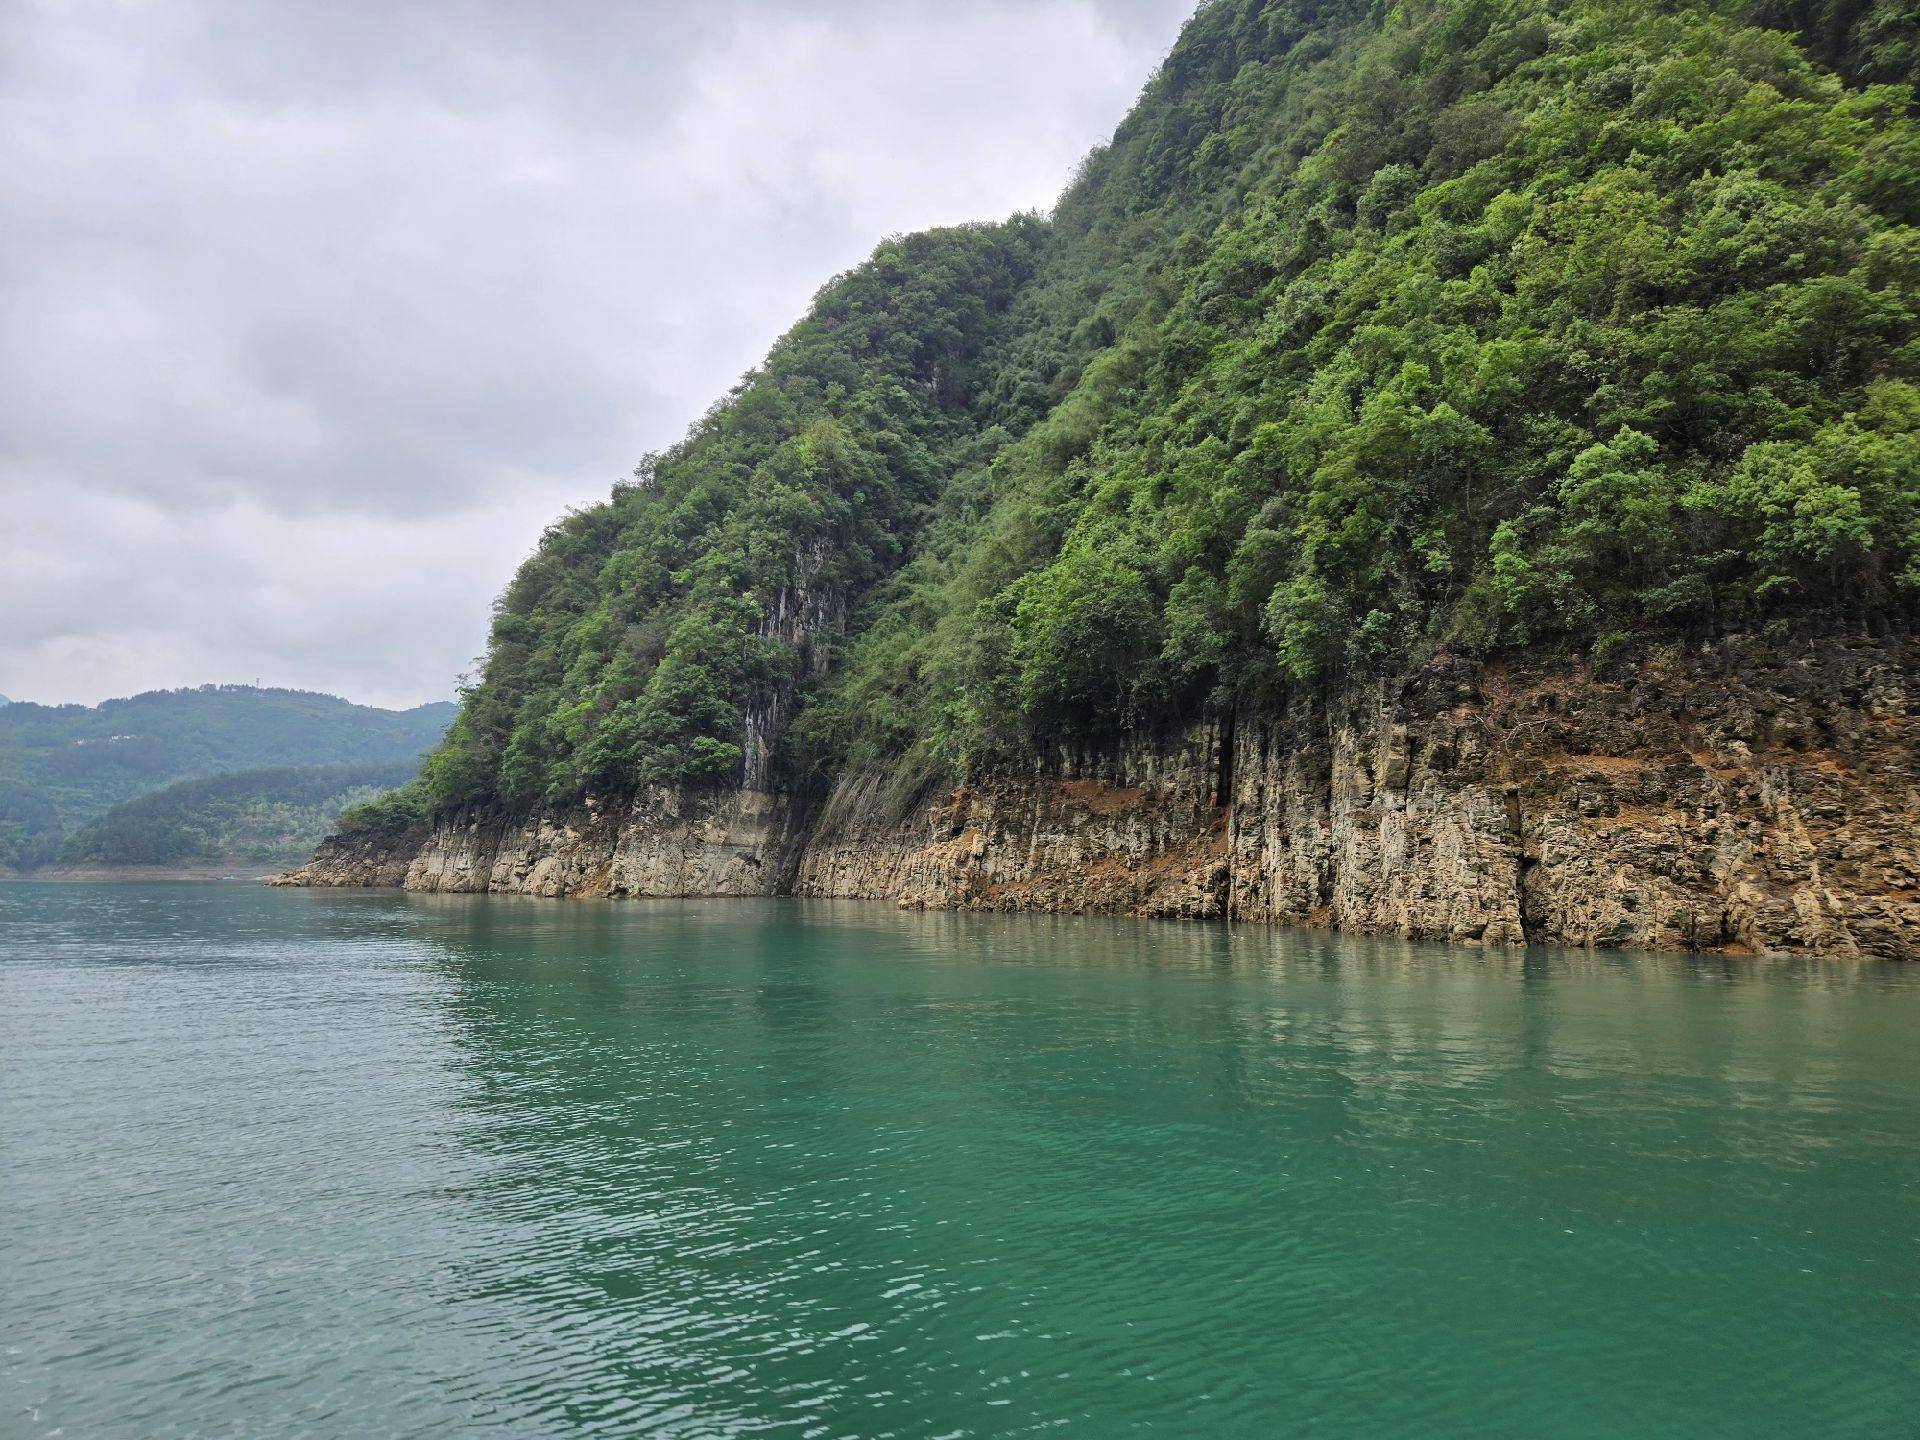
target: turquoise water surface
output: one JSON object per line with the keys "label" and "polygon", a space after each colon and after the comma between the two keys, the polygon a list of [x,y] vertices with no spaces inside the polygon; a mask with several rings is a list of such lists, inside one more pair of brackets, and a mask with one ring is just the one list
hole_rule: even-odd
{"label": "turquoise water surface", "polygon": [[756,901],[627,904],[271,891],[250,886],[0,886],[0,1436],[655,1434],[667,1436],[1896,1436],[1920,1429],[1920,966],[1486,951],[1195,925],[902,913],[881,905]]}

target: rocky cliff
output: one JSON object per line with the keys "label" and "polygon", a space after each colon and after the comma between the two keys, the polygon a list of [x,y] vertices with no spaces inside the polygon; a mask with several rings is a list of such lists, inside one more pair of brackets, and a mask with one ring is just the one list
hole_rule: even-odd
{"label": "rocky cliff", "polygon": [[1286,923],[1473,943],[1727,949],[1920,959],[1920,647],[1910,640],[1829,637],[1786,644],[1733,640],[1606,673],[1562,666],[1516,669],[1446,660],[1392,683],[1084,753],[1062,753],[892,814],[878,777],[853,776],[817,808],[768,791],[650,791],[616,814],[464,815],[435,829],[384,840],[338,836],[284,883],[577,895],[794,894],[891,899],[918,906],[1093,911]]}
{"label": "rocky cliff", "polygon": [[568,811],[515,816],[484,810],[466,811],[436,825],[390,835],[349,832],[328,837],[309,864],[278,878],[276,884],[307,887],[396,887],[425,892],[499,892],[546,896],[643,897],[736,896],[784,893],[790,886],[804,841],[806,807],[785,796],[755,790],[702,791],[651,789],[615,812],[591,805]]}

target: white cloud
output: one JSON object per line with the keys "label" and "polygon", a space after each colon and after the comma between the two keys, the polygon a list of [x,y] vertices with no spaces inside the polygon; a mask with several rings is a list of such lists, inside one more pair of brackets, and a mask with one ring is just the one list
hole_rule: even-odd
{"label": "white cloud", "polygon": [[[454,677],[480,646],[486,618],[486,577],[506,577],[565,503],[560,488],[529,481],[524,487],[440,515],[388,516],[371,523],[354,513],[282,513],[245,494],[186,512],[149,496],[32,488],[12,505],[9,546],[14,560],[0,576],[0,612],[8,616],[7,652],[18,673],[59,675],[80,696],[127,693],[188,682],[254,682],[347,693],[363,702],[401,706],[451,694]],[[47,597],[84,596],[89,625],[80,628]],[[14,698],[44,698],[25,686]]]}
{"label": "white cloud", "polygon": [[1083,152],[1108,134],[1176,32],[1189,0],[680,5],[466,3],[426,6],[48,1],[9,12],[0,85],[0,507],[0,689],[20,699],[94,699],[154,685],[255,678],[397,703],[444,696],[482,640],[488,602],[563,506],[597,499],[644,452],[672,442],[802,311],[815,288],[891,233],[1048,205]]}

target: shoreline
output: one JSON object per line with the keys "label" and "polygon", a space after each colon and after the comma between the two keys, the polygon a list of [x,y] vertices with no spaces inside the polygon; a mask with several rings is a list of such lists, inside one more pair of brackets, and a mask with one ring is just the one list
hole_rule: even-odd
{"label": "shoreline", "polygon": [[207,882],[260,883],[280,873],[283,867],[250,863],[236,866],[90,866],[58,867],[29,871],[0,871],[0,883],[112,883]]}
{"label": "shoreline", "polygon": [[338,831],[278,885],[601,897],[768,895],[886,900],[912,907],[1203,918],[1477,944],[1920,959],[1920,863],[1912,825],[1920,648],[1904,636],[1800,646],[1743,638],[1615,671],[1545,661],[1530,668],[1447,659],[1406,677],[1164,731],[1144,731],[934,790],[898,813],[884,770],[849,770],[827,795],[771,789],[670,786],[524,810],[480,803],[395,832]]}

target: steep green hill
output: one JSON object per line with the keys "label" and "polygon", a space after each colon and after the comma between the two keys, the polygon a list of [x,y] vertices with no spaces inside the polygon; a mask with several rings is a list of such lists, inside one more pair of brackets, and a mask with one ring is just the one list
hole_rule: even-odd
{"label": "steep green hill", "polygon": [[1920,590],[1920,131],[1911,83],[1920,26],[1905,3],[1638,4],[1617,0],[1216,1],[1198,13],[1109,145],[1091,156],[1053,214],[895,239],[829,286],[763,365],[608,502],[557,523],[499,601],[483,672],[420,784],[360,817],[388,822],[477,802],[523,808],[665,781],[822,788],[849,764],[889,767],[900,795],[1035,752],[1412,667],[1439,650],[1613,652],[1646,639],[1809,621],[1910,627]]}
{"label": "steep green hill", "polygon": [[410,765],[441,739],[455,708],[445,701],[401,712],[359,706],[329,695],[241,686],[207,686],[147,693],[94,706],[48,706],[18,702],[0,708],[0,865],[27,868],[54,860],[66,833],[123,801],[179,780],[265,766],[331,764]]}
{"label": "steep green hill", "polygon": [[369,765],[336,765],[248,770],[206,779],[181,781],[120,804],[67,837],[58,857],[61,864],[77,866],[278,866],[302,859],[330,829],[343,809],[366,802],[412,778],[418,767],[410,762]]}

